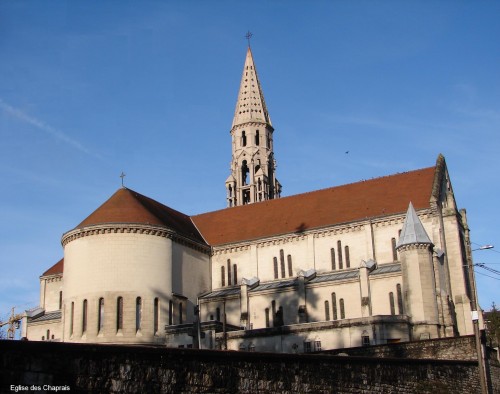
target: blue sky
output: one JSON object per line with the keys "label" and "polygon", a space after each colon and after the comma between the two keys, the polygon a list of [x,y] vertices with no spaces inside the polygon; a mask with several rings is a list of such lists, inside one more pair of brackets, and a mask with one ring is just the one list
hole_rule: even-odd
{"label": "blue sky", "polygon": [[[275,129],[275,152],[284,196],[434,165],[439,152],[445,155],[459,206],[467,209],[473,245],[500,244],[497,207],[500,184],[500,91],[499,2],[297,1],[6,1],[0,1],[0,320],[15,305],[19,310],[37,305],[39,298],[38,276],[62,257],[61,235],[79,223],[120,187],[120,172],[126,172],[125,185],[189,215],[225,207],[224,182],[228,175],[231,150],[229,133],[246,50],[245,32],[253,31],[252,46],[266,101]],[[477,267],[480,303],[485,308],[500,300],[498,289],[500,277]],[[500,271],[500,253],[496,249],[474,252],[475,260]]]}

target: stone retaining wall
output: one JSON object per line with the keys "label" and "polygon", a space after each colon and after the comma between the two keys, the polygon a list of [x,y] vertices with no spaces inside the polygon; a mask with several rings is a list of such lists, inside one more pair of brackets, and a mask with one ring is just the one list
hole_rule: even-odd
{"label": "stone retaining wall", "polygon": [[157,393],[330,393],[459,393],[469,394],[477,391],[479,386],[477,363],[472,361],[417,360],[384,358],[348,357],[316,354],[302,355],[159,348],[139,346],[96,345],[44,342],[0,341],[0,392],[14,392],[17,385],[28,390],[17,392],[34,392],[29,388],[33,385],[52,393],[52,387],[69,388],[73,392],[93,392],[126,393],[138,392]]}

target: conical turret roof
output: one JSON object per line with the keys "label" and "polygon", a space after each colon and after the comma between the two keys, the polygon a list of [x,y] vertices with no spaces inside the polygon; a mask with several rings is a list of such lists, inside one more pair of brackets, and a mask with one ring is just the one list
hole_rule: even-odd
{"label": "conical turret roof", "polygon": [[272,126],[271,121],[265,102],[250,47],[249,46],[247,53],[242,76],[232,127],[250,122],[261,122]]}
{"label": "conical turret roof", "polygon": [[178,234],[200,242],[204,243],[203,239],[192,222],[189,216],[164,205],[152,199],[125,187],[121,187],[112,196],[76,227],[79,228],[102,224],[122,223],[133,224],[145,224],[156,225],[166,227],[174,231]]}
{"label": "conical turret roof", "polygon": [[401,233],[398,243],[397,247],[400,247],[404,245],[417,244],[432,244],[432,243],[425,230],[422,223],[419,218],[411,202],[410,202]]}

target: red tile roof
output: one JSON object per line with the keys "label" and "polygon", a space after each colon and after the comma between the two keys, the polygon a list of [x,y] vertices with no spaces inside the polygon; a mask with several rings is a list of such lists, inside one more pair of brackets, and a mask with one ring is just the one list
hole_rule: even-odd
{"label": "red tile roof", "polygon": [[423,169],[325,189],[288,197],[201,214],[191,217],[207,242],[212,246],[302,231],[309,229],[356,221],[362,219],[406,212],[411,200],[416,209],[429,208],[436,167]]}
{"label": "red tile roof", "polygon": [[58,274],[62,274],[64,269],[64,258],[63,258],[60,260],[46,271],[41,275],[43,276],[49,276]]}
{"label": "red tile roof", "polygon": [[142,195],[128,188],[120,188],[105,202],[76,227],[79,228],[100,224],[121,223],[128,223],[147,224],[164,226],[178,233],[178,234],[199,242],[204,241],[188,216],[164,205],[148,197]]}

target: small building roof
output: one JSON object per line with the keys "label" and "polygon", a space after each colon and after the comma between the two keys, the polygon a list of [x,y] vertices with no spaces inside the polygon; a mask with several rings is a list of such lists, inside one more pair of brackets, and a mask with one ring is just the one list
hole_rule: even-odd
{"label": "small building roof", "polygon": [[101,224],[124,223],[146,224],[162,226],[166,227],[174,231],[178,234],[201,243],[205,243],[202,237],[191,220],[190,217],[165,205],[125,187],[121,187],[110,198],[79,224],[76,228],[81,228]]}
{"label": "small building roof", "polygon": [[62,258],[55,264],[42,274],[42,276],[49,276],[53,275],[62,274],[64,270],[64,258]]}

